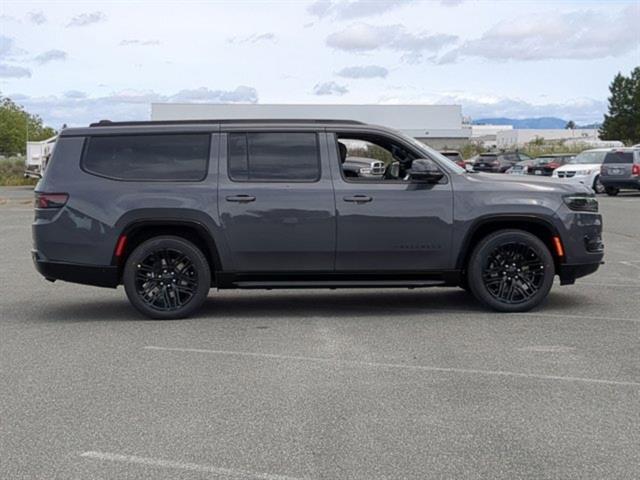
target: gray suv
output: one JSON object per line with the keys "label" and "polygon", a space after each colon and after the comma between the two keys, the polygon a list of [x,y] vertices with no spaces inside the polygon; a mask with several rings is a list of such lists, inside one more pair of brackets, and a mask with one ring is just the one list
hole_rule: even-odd
{"label": "gray suv", "polygon": [[607,194],[611,196],[616,196],[621,189],[627,189],[640,190],[640,148],[633,147],[631,148],[616,149],[607,153],[603,161],[600,174],[600,180]]}
{"label": "gray suv", "polygon": [[[114,288],[122,283],[133,306],[149,317],[162,319],[187,317],[203,304],[210,288],[230,289],[459,286],[469,291],[483,304],[498,311],[517,312],[529,310],[544,301],[557,274],[564,285],[597,270],[603,258],[602,219],[592,190],[581,185],[562,184],[545,179],[470,173],[425,145],[396,131],[352,121],[310,120],[216,120],[168,122],[99,122],[88,127],[63,129],[48,167],[36,188],[33,259],[39,272],[48,280],[60,280]],[[384,173],[376,177],[348,177],[343,169],[349,143],[368,142],[386,151]]]}

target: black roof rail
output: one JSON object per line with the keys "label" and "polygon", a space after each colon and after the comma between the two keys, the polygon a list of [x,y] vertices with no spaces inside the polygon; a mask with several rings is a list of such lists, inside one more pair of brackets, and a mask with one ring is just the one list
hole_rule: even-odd
{"label": "black roof rail", "polygon": [[132,126],[177,125],[198,125],[221,124],[249,124],[254,123],[277,124],[283,123],[306,124],[343,124],[364,125],[364,122],[352,120],[326,119],[205,119],[207,120],[198,119],[196,120],[172,120],[150,121],[122,121],[116,122],[108,120],[100,120],[99,122],[91,123],[90,127]]}

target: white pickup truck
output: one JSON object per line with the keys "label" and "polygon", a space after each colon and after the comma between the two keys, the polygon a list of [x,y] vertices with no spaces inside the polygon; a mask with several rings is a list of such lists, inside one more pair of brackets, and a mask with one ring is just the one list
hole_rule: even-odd
{"label": "white pickup truck", "polygon": [[43,141],[37,141],[27,142],[26,149],[25,169],[24,174],[25,178],[41,178],[47,163],[53,152],[57,136],[55,136]]}

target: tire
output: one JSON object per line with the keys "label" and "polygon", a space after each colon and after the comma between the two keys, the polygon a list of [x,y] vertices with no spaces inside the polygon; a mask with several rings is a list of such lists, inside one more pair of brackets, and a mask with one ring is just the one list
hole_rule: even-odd
{"label": "tire", "polygon": [[605,192],[605,188],[603,184],[601,183],[599,175],[597,176],[596,176],[593,183],[592,188],[596,194],[602,194]]}
{"label": "tire", "polygon": [[189,241],[177,236],[159,236],[148,240],[136,247],[126,260],[123,275],[123,282],[128,299],[135,308],[147,317],[154,319],[178,319],[188,317],[202,305],[207,296],[211,283],[210,267],[203,253]]}
{"label": "tire", "polygon": [[614,187],[607,187],[606,186],[605,191],[608,196],[617,196],[619,192],[619,189]]}
{"label": "tire", "polygon": [[482,239],[472,253],[468,266],[468,281],[472,293],[481,303],[496,311],[505,312],[524,312],[538,306],[547,296],[552,286],[555,273],[554,260],[548,248],[539,238],[528,232],[520,230],[502,230],[493,233]]}

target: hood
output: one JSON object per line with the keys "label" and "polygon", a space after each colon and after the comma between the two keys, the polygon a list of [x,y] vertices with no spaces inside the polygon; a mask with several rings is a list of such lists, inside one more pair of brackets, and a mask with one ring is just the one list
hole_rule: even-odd
{"label": "hood", "polygon": [[584,185],[571,182],[563,182],[551,177],[530,176],[477,173],[463,175],[469,182],[481,184],[484,189],[491,189],[494,191],[515,191],[534,194],[551,193],[555,192],[562,195],[571,194],[593,194],[592,190]]}
{"label": "hood", "polygon": [[597,170],[601,168],[602,164],[566,164],[555,170],[558,171],[578,171],[593,170]]}

